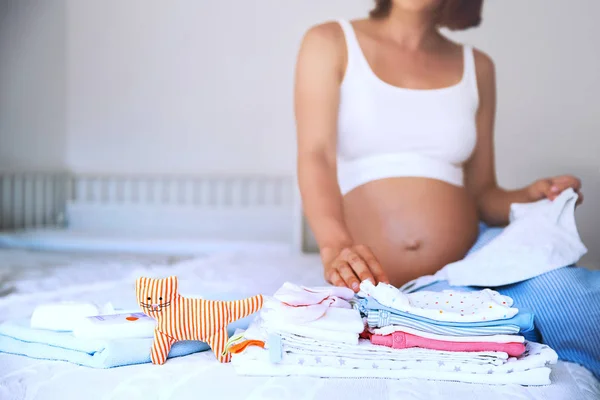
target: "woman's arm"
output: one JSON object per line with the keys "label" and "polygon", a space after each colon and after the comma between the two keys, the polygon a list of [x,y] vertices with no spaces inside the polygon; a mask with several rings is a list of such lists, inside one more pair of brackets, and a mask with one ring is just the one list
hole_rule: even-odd
{"label": "woman's arm", "polygon": [[343,71],[342,63],[344,56],[340,50],[338,32],[331,24],[314,27],[306,34],[299,52],[296,70],[295,95],[295,110],[297,130],[297,169],[299,185],[305,214],[320,248],[351,246],[352,241],[344,222],[341,193],[337,182],[336,151],[337,112],[339,104],[339,89]]}
{"label": "woman's arm", "polygon": [[359,281],[370,279],[375,283],[387,280],[382,269],[369,249],[354,243],[345,224],[342,199],[337,178],[337,125],[340,85],[344,75],[346,54],[343,34],[338,24],[330,23],[313,27],[305,36],[297,59],[295,90],[295,110],[297,129],[297,174],[305,214],[319,246],[325,269],[325,277],[331,283],[338,286],[345,286],[358,290]]}
{"label": "woman's arm", "polygon": [[[484,53],[475,50],[475,58],[479,96],[479,106],[477,114],[477,143],[475,151],[465,168],[465,179],[467,187],[476,199],[481,219],[489,225],[506,225],[509,221],[510,204],[515,203],[526,203],[548,198],[552,200],[564,190],[570,187],[579,192],[582,183],[577,178],[569,175],[543,179],[537,181],[525,188],[516,190],[506,190],[499,187],[496,176],[494,150],[494,131],[496,107],[496,79],[493,61]],[[583,198],[581,194],[577,202],[581,202]]]}

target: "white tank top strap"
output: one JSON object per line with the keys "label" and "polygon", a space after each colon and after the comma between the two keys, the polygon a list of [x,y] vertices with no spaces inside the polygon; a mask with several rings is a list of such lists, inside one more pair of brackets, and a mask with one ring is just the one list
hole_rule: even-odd
{"label": "white tank top strap", "polygon": [[366,60],[362,60],[363,56],[362,50],[358,41],[355,30],[350,21],[342,19],[337,20],[343,31],[345,37],[347,53],[348,63],[347,69],[356,64],[361,64],[361,62],[366,62]]}
{"label": "white tank top strap", "polygon": [[472,45],[463,45],[464,65],[464,79],[466,84],[475,97],[476,100],[478,100],[478,90],[477,79],[474,54]]}

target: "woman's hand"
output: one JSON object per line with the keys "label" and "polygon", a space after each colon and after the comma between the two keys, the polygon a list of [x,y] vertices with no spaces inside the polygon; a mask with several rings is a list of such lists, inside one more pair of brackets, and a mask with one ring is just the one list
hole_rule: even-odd
{"label": "woman's hand", "polygon": [[537,201],[546,198],[553,200],[565,190],[571,187],[579,196],[576,204],[581,204],[583,201],[583,195],[581,192],[581,181],[576,177],[569,175],[564,175],[557,177],[542,179],[535,182],[528,186],[526,190],[531,201]]}
{"label": "woman's hand", "polygon": [[321,251],[321,255],[324,267],[324,271],[325,279],[331,284],[335,286],[347,287],[358,293],[360,282],[369,279],[375,285],[380,282],[389,283],[388,278],[376,258],[368,247],[363,245],[357,245],[337,249],[331,248],[326,248]]}

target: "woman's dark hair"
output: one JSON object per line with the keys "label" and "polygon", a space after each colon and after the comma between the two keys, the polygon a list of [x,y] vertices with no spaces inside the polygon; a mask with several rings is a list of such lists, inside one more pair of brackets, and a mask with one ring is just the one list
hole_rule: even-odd
{"label": "woman's dark hair", "polygon": [[[438,26],[447,28],[453,30],[463,30],[478,26],[481,22],[481,15],[483,0],[444,0],[439,13]],[[370,14],[371,18],[379,19],[387,17],[390,13],[393,5],[393,0],[375,0],[375,7]]]}

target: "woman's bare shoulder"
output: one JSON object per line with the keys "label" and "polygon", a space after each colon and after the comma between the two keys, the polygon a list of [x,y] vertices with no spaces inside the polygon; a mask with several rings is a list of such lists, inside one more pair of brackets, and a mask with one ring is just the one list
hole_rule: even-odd
{"label": "woman's bare shoulder", "polygon": [[491,56],[485,52],[477,48],[473,48],[475,66],[478,79],[479,80],[489,81],[491,79],[493,80],[495,73],[495,65],[493,60]]}
{"label": "woman's bare shoulder", "polygon": [[310,71],[312,76],[316,71],[323,71],[323,67],[332,71],[337,75],[343,76],[343,67],[346,61],[346,48],[344,32],[340,24],[335,21],[322,23],[311,27],[305,32],[301,45],[300,52],[298,58],[298,64]]}
{"label": "woman's bare shoulder", "polygon": [[340,24],[334,20],[329,22],[321,23],[310,27],[306,32],[303,39],[303,47],[309,47],[324,50],[331,51],[332,49],[341,50],[345,40],[344,37],[344,33]]}

